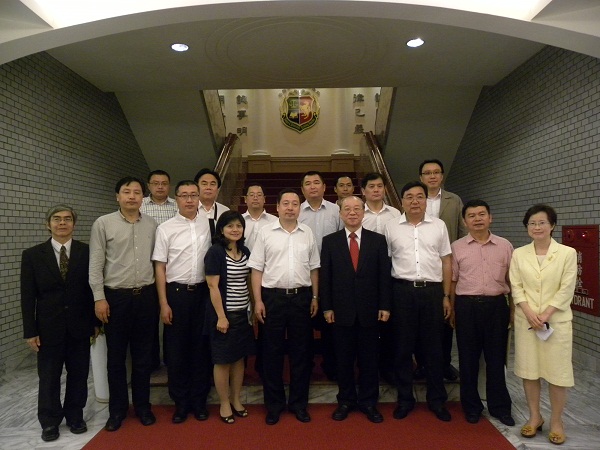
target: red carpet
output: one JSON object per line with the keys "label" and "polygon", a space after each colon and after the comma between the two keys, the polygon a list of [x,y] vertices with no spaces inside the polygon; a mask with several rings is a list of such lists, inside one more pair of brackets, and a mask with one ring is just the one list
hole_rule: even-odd
{"label": "red carpet", "polygon": [[131,413],[119,431],[110,433],[102,430],[83,448],[90,450],[125,449],[129,450],[174,449],[268,449],[305,450],[309,448],[321,450],[346,448],[351,449],[390,449],[465,450],[474,449],[514,450],[513,446],[484,417],[476,426],[466,422],[458,403],[449,403],[448,407],[453,415],[452,422],[440,422],[428,411],[425,404],[418,404],[415,410],[405,419],[399,421],[392,419],[393,404],[383,404],[378,407],[386,419],[380,424],[371,424],[361,412],[352,412],[346,421],[335,422],[330,417],[336,405],[312,404],[308,406],[313,422],[306,424],[299,423],[291,413],[283,413],[277,425],[269,426],[264,423],[265,410],[263,405],[248,405],[250,415],[246,418],[237,418],[234,425],[223,424],[218,417],[218,406],[210,406],[211,416],[208,421],[198,422],[191,415],[184,424],[175,425],[170,422],[174,406],[154,406],[153,410],[157,417],[157,424],[145,428]]}

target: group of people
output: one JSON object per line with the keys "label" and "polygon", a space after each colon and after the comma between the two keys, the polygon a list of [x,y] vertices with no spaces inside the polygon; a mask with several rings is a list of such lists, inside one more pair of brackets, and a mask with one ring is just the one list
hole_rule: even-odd
{"label": "group of people", "polygon": [[[413,378],[423,376],[427,379],[427,406],[440,421],[451,421],[444,381],[458,378],[450,359],[454,328],[458,345],[461,401],[466,421],[477,424],[484,408],[477,389],[480,356],[485,355],[488,412],[508,426],[515,425],[505,378],[508,332],[514,316],[515,340],[515,374],[522,378],[530,415],[520,434],[533,438],[544,423],[540,409],[541,377],[549,383],[551,405],[549,441],[558,445],[566,440],[562,420],[567,387],[573,386],[571,308],[576,276],[576,257],[574,249],[559,244],[551,237],[558,217],[548,205],[536,205],[528,210],[523,221],[533,243],[514,251],[510,242],[490,232],[492,217],[488,203],[474,199],[463,205],[459,197],[441,188],[445,169],[439,160],[426,160],[419,166],[419,178],[400,189],[403,212],[384,203],[385,187],[381,174],[369,173],[360,182],[362,198],[354,195],[353,179],[341,176],[336,182],[337,204],[324,199],[326,184],[319,171],[306,172],[300,182],[304,203],[295,189],[283,189],[277,196],[277,217],[266,212],[262,186],[248,186],[245,197],[248,210],[243,215],[215,201],[222,183],[217,172],[201,169],[193,180],[181,180],[175,187],[175,200],[169,198],[170,178],[163,170],[149,173],[149,196],[144,198],[145,181],[127,176],[114,186],[119,210],[95,220],[89,246],[72,239],[77,213],[64,204],[50,210],[45,220],[52,238],[24,252],[21,273],[24,337],[38,355],[39,392],[38,413],[44,441],[59,438],[58,426],[65,417],[72,433],[86,432],[83,410],[87,397],[88,341],[103,325],[108,347],[109,415],[105,430],[118,431],[129,409],[125,357],[129,346],[132,364],[131,383],[133,407],[143,426],[155,423],[149,399],[150,374],[157,358],[158,316],[164,325],[163,356],[168,369],[169,393],[175,404],[172,423],[183,423],[191,412],[197,420],[208,420],[207,398],[212,374],[220,403],[220,419],[229,425],[249,414],[240,399],[246,357],[254,352],[253,320],[259,322],[258,356],[268,425],[275,425],[286,408],[301,422],[309,422],[308,397],[313,361],[313,327],[320,330],[324,372],[338,383],[338,404],[331,417],[341,422],[356,408],[375,424],[385,419],[377,408],[380,375],[391,377],[397,388],[397,404],[392,417],[404,420],[414,407]],[[289,398],[284,391],[283,370],[286,351],[290,361]],[[64,363],[68,373],[64,405],[60,401],[60,378]]]}

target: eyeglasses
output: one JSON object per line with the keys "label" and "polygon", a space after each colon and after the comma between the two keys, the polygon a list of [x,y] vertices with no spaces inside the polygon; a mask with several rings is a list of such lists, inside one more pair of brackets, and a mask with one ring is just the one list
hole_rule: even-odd
{"label": "eyeglasses", "polygon": [[426,176],[432,176],[430,175],[438,176],[442,174],[444,172],[437,170],[435,171],[430,171],[422,172],[421,175]]}
{"label": "eyeglasses", "polygon": [[537,222],[529,222],[528,221],[527,226],[531,228],[542,227],[543,227],[550,224],[549,223],[548,221],[541,221]]}
{"label": "eyeglasses", "polygon": [[181,198],[185,200],[190,200],[188,199],[194,200],[198,199],[200,197],[199,194],[177,194],[179,195],[175,195],[179,198]]}
{"label": "eyeglasses", "polygon": [[64,217],[54,216],[50,218],[52,222],[57,224],[63,222],[63,221],[66,223],[71,223],[73,222],[73,218],[71,217]]}
{"label": "eyeglasses", "polygon": [[411,203],[414,201],[421,202],[426,200],[426,197],[423,195],[419,195],[415,196],[407,196],[403,197],[403,200],[405,200],[410,203]]}
{"label": "eyeglasses", "polygon": [[168,182],[151,182],[148,184],[159,187],[157,186],[164,187],[169,186],[170,183]]}

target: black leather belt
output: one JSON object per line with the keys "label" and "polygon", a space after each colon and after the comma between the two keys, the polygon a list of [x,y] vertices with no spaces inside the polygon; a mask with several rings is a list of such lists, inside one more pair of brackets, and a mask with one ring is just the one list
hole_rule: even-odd
{"label": "black leather belt", "polygon": [[105,287],[109,290],[123,294],[127,294],[135,296],[140,295],[145,291],[150,288],[156,286],[153,284],[152,284],[140,287],[128,288],[113,288]]}
{"label": "black leather belt", "polygon": [[192,292],[199,288],[199,286],[205,283],[189,284],[184,284],[176,282],[172,282],[167,284],[170,286],[173,286]]}
{"label": "black leather belt", "polygon": [[268,291],[273,292],[280,295],[295,295],[307,292],[312,288],[309,286],[303,286],[305,287],[291,288],[286,289],[280,288],[262,288]]}
{"label": "black leather belt", "polygon": [[457,294],[456,299],[464,299],[470,301],[477,302],[481,302],[492,301],[500,299],[506,299],[505,294],[500,294],[495,296],[472,295],[458,295]]}
{"label": "black leather belt", "polygon": [[442,284],[441,282],[426,281],[422,280],[414,281],[394,278],[394,281],[400,284],[407,285],[409,285],[416,288],[422,288],[429,287],[438,286]]}

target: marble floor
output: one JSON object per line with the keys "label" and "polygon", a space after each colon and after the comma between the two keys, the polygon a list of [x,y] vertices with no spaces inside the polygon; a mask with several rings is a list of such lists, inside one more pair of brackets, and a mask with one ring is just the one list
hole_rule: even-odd
{"label": "marble floor", "polygon": [[[37,375],[33,358],[28,358],[18,369],[0,378],[0,449],[20,450],[43,449],[79,449],[89,441],[104,425],[108,417],[107,404],[95,400],[93,383],[90,374],[89,391],[89,399],[84,414],[88,427],[88,432],[81,435],[73,435],[63,423],[60,428],[61,436],[57,441],[46,443],[41,440],[41,431],[36,415],[37,387]],[[576,386],[570,390],[564,421],[568,438],[562,449],[600,449],[600,386],[597,375],[585,367],[576,366]],[[520,379],[513,376],[510,366],[507,377],[509,389],[513,402],[513,415],[518,425],[509,428],[492,417],[491,422],[518,450],[555,448],[547,439],[547,428],[534,439],[524,439],[520,437],[519,430],[526,420],[527,410]],[[334,403],[337,390],[334,385],[321,384],[311,386],[310,403]],[[262,403],[262,390],[260,386],[246,386],[243,393],[245,403],[252,404]],[[172,404],[165,387],[153,387],[151,393],[151,403],[156,404]],[[385,383],[380,390],[382,402],[393,402],[395,398],[395,389]],[[459,401],[458,383],[448,383],[449,400]],[[546,390],[544,386],[543,391],[543,416],[549,419],[549,404]],[[424,401],[424,385],[415,384],[415,394],[419,401]],[[217,398],[213,388],[209,401],[215,403]],[[462,416],[455,416],[452,420],[465,420]]]}

